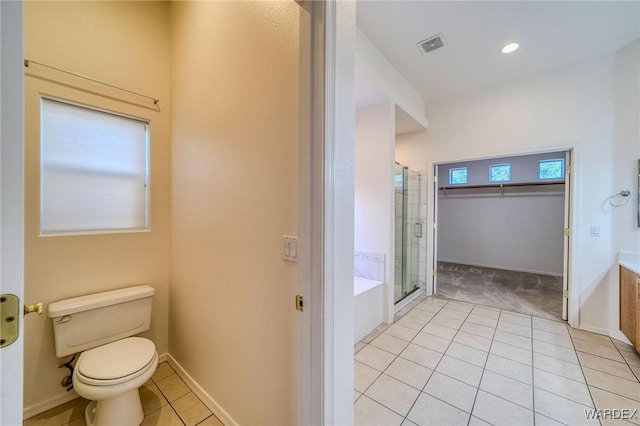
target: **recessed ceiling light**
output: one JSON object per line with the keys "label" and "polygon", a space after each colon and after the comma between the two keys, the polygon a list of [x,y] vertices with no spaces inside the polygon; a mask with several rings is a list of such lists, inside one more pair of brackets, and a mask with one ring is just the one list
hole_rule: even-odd
{"label": "recessed ceiling light", "polygon": [[519,47],[518,43],[517,43],[513,42],[515,43],[510,43],[506,45],[502,48],[502,53],[509,54],[507,53],[511,53],[518,49]]}

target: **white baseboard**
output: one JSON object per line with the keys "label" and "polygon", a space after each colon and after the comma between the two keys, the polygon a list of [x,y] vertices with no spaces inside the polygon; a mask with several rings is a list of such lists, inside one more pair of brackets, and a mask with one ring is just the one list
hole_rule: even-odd
{"label": "white baseboard", "polygon": [[71,401],[79,397],[75,391],[71,390],[62,394],[23,408],[23,419],[27,419],[35,416],[56,407]]}
{"label": "white baseboard", "polygon": [[184,369],[170,354],[167,357],[167,361],[171,366],[187,385],[213,413],[225,426],[238,426],[238,423],[197,383]]}
{"label": "white baseboard", "polygon": [[557,277],[561,277],[564,275],[562,273],[543,271],[528,269],[516,268],[505,266],[478,263],[474,262],[469,262],[458,260],[452,260],[439,258],[437,262],[443,262],[457,264],[472,266],[483,267],[495,269],[499,269],[511,271],[522,272],[537,274],[552,276]]}

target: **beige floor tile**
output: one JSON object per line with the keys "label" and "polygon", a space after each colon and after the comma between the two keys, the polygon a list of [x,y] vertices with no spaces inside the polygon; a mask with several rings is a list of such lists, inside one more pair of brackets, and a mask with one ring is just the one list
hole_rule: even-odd
{"label": "beige floor tile", "polygon": [[531,328],[532,320],[530,315],[526,315],[508,312],[503,311],[500,316],[500,321],[510,322],[511,323],[529,328]]}
{"label": "beige floor tile", "polygon": [[143,420],[140,426],[185,426],[182,422],[171,406],[168,405],[146,416]]}
{"label": "beige floor tile", "polygon": [[543,354],[551,357],[578,364],[578,360],[575,350],[555,345],[537,340],[533,341],[533,342],[533,348],[534,352]]}
{"label": "beige floor tile", "polygon": [[[619,350],[628,352],[632,353],[636,352],[632,345],[629,344],[618,340],[616,339],[610,338],[611,341]],[[608,337],[607,336],[595,335],[603,338],[608,339]]]}
{"label": "beige floor tile", "polygon": [[153,375],[152,374],[152,379],[154,382],[160,380],[169,376],[175,373],[174,369],[167,363],[169,362],[161,362],[163,363],[159,363],[157,368]]}
{"label": "beige floor tile", "polygon": [[[640,402],[631,399],[625,398],[619,395],[603,390],[591,386],[590,389],[596,408],[603,410],[604,409],[631,410],[638,410],[637,413],[640,413],[640,406]],[[637,416],[628,420],[636,424],[640,424],[640,414]]]}
{"label": "beige floor tile", "polygon": [[456,301],[450,301],[443,307],[446,309],[452,309],[457,310],[468,313],[472,311],[475,305],[471,303]]}
{"label": "beige floor tile", "polygon": [[382,333],[386,331],[390,326],[390,324],[382,323],[376,327],[375,330],[380,332]]}
{"label": "beige floor tile", "polygon": [[535,387],[574,401],[586,406],[592,406],[593,404],[587,385],[584,383],[565,378],[545,371],[534,368],[534,383]]}
{"label": "beige floor tile", "polygon": [[425,393],[421,393],[408,415],[407,418],[411,421],[420,426],[434,425],[467,426],[469,419],[469,414]]}
{"label": "beige floor tile", "polygon": [[172,402],[180,397],[185,395],[190,392],[190,390],[187,385],[183,382],[177,374],[174,374],[156,382],[156,385],[160,390],[166,399],[170,402]]}
{"label": "beige floor tile", "polygon": [[446,355],[450,356],[469,363],[480,367],[484,367],[488,353],[477,349],[466,346],[456,342],[453,342],[447,350]]}
{"label": "beige floor tile", "polygon": [[399,338],[393,336],[386,333],[382,333],[371,341],[370,345],[372,345],[380,349],[382,349],[393,354],[398,355],[408,344],[408,342]]}
{"label": "beige floor tile", "polygon": [[532,320],[532,327],[535,329],[542,330],[565,336],[569,336],[569,333],[567,324],[563,322],[556,321],[533,317]]}
{"label": "beige floor tile", "polygon": [[367,345],[366,347],[362,349],[355,355],[355,359],[360,362],[369,366],[379,371],[384,371],[393,360],[395,357],[395,355],[371,345]]}
{"label": "beige floor tile", "polygon": [[437,316],[444,316],[464,321],[464,320],[468,315],[468,311],[455,309],[451,307],[447,306],[445,306],[438,314]]}
{"label": "beige floor tile", "polygon": [[580,365],[541,354],[536,352],[534,355],[534,367],[560,376],[580,382],[585,383],[584,376]]}
{"label": "beige floor tile", "polygon": [[587,381],[590,387],[596,387],[640,402],[640,383],[636,380],[633,381],[624,379],[620,377],[612,375],[586,367],[582,367]]}
{"label": "beige floor tile", "polygon": [[532,338],[520,335],[511,333],[498,328],[495,333],[494,340],[524,349],[530,351],[532,350]]}
{"label": "beige floor tile", "polygon": [[494,372],[530,385],[532,384],[533,370],[531,365],[528,365],[492,354],[490,354],[487,360],[486,370]]}
{"label": "beige floor tile", "polygon": [[459,331],[456,335],[453,341],[473,348],[488,352],[491,345],[491,339],[490,339],[470,333],[463,331]]}
{"label": "beige floor tile", "polygon": [[585,413],[585,409],[591,408],[538,388],[534,388],[534,397],[535,411],[551,419],[567,425],[597,425],[600,423],[596,420],[587,420]]}
{"label": "beige floor tile", "polygon": [[434,314],[435,314],[441,310],[442,308],[443,307],[431,304],[426,304],[423,302],[418,304],[414,310],[415,312],[416,310]]}
{"label": "beige floor tile", "polygon": [[431,319],[430,324],[436,324],[440,325],[457,330],[458,330],[464,321],[461,319],[457,319],[445,316],[439,313]]}
{"label": "beige floor tile", "polygon": [[621,362],[624,362],[625,360],[621,355],[619,351],[614,347],[604,346],[582,340],[578,340],[574,340],[575,349],[579,351]]}
{"label": "beige floor tile", "polygon": [[361,393],[354,389],[354,402],[362,395]]}
{"label": "beige floor tile", "polygon": [[427,324],[428,320],[416,319],[405,317],[397,321],[396,324],[397,324],[410,328],[417,330],[420,330]]}
{"label": "beige floor tile", "polygon": [[402,426],[419,426],[409,420],[405,419],[402,424]]}
{"label": "beige floor tile", "polygon": [[369,343],[378,336],[382,332],[375,330],[373,330],[373,331],[361,339],[361,341],[368,344]]}
{"label": "beige floor tile", "polygon": [[480,385],[480,389],[531,410],[533,409],[533,390],[532,386],[505,376],[489,371],[485,371]]}
{"label": "beige floor tile", "polygon": [[397,357],[385,371],[386,374],[419,390],[423,388],[433,371],[430,369],[418,364],[400,357]]}
{"label": "beige floor tile", "polygon": [[522,426],[534,424],[533,411],[483,391],[479,390],[473,410],[473,415],[493,425],[517,425]]}
{"label": "beige floor tile", "polygon": [[534,413],[535,425],[538,426],[563,426],[564,424],[542,415],[538,413]]}
{"label": "beige floor tile", "polygon": [[423,391],[424,392],[434,397],[466,412],[470,413],[476,396],[477,388],[434,371]]}
{"label": "beige floor tile", "polygon": [[447,339],[452,340],[457,332],[457,329],[455,329],[441,325],[430,322],[430,323],[426,324],[422,330],[422,332],[431,334],[440,337]]}
{"label": "beige floor tile", "polygon": [[186,426],[194,426],[208,417],[212,415],[212,413],[200,400],[193,392],[181,397],[173,402],[171,404],[175,411]]}
{"label": "beige floor tile", "polygon": [[470,420],[469,418],[469,426],[492,426],[492,425],[474,416],[471,416]]}
{"label": "beige floor tile", "polygon": [[465,322],[469,322],[478,324],[495,329],[499,319],[488,316],[472,312],[467,318]]}
{"label": "beige floor tile", "polygon": [[361,349],[367,345],[366,343],[362,341],[359,341],[354,344],[354,354],[358,352]]}
{"label": "beige floor tile", "polygon": [[636,367],[640,367],[640,355],[634,352],[621,351],[621,355],[627,363],[631,366]]}
{"label": "beige floor tile", "polygon": [[472,386],[478,387],[482,376],[482,368],[446,355],[441,360],[436,369],[438,372],[456,379]]}
{"label": "beige floor tile", "polygon": [[405,316],[405,318],[409,318],[411,319],[429,321],[437,314],[429,312],[415,309]]}
{"label": "beige floor tile", "polygon": [[525,326],[517,324],[503,320],[500,320],[497,326],[497,330],[499,330],[513,334],[514,334],[528,338],[532,338],[532,330],[531,326]]}
{"label": "beige floor tile", "polygon": [[420,331],[398,324],[394,324],[385,331],[385,333],[400,339],[410,342]]}
{"label": "beige floor tile", "polygon": [[532,365],[532,352],[527,350],[496,341],[494,341],[490,351],[492,354],[528,365]]}
{"label": "beige floor tile", "polygon": [[495,329],[491,327],[487,327],[476,323],[464,322],[460,329],[460,330],[487,338],[493,338],[495,331]]}
{"label": "beige floor tile", "polygon": [[385,426],[402,425],[403,417],[367,397],[368,396],[364,395],[358,399],[354,405],[354,418],[356,426]]}
{"label": "beige floor tile", "polygon": [[412,361],[430,369],[434,370],[443,355],[443,354],[417,345],[411,344],[399,355],[403,358]]}
{"label": "beige floor tile", "polygon": [[626,362],[619,362],[582,352],[577,352],[578,357],[582,366],[594,369],[624,378],[630,380],[636,380],[636,378]]}
{"label": "beige floor tile", "polygon": [[364,392],[379,376],[381,372],[355,360],[354,365],[354,388],[360,392]]}
{"label": "beige floor tile", "polygon": [[150,380],[139,389],[140,398],[143,410],[145,415],[155,411],[168,404],[168,402],[156,385]]}
{"label": "beige floor tile", "polygon": [[379,377],[365,393],[366,396],[399,414],[405,417],[408,412],[420,393],[420,390],[410,386],[385,374]]}
{"label": "beige floor tile", "polygon": [[568,335],[562,335],[547,331],[537,329],[533,329],[533,339],[553,344],[559,346],[565,347],[570,349],[574,349],[573,343],[571,339]]}
{"label": "beige floor tile", "polygon": [[572,339],[582,340],[604,346],[614,347],[614,344],[611,338],[607,336],[589,332],[569,327],[569,331]]}
{"label": "beige floor tile", "polygon": [[26,419],[23,423],[24,426],[59,426],[70,422],[73,420],[84,416],[84,411],[89,401],[83,398],[77,398],[73,400],[33,417]]}
{"label": "beige floor tile", "polygon": [[198,426],[224,426],[224,424],[214,415],[212,415],[200,423],[198,423]]}
{"label": "beige floor tile", "polygon": [[412,341],[411,343],[439,352],[444,353],[447,349],[451,342],[451,339],[447,339],[431,334],[427,333],[419,332]]}

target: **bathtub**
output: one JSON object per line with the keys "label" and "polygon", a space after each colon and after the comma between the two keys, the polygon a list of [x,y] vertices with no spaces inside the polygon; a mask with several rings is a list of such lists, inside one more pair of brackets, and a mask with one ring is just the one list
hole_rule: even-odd
{"label": "bathtub", "polygon": [[354,317],[355,331],[354,335],[355,339],[354,343],[358,341],[367,335],[383,322],[383,282],[359,277],[354,277]]}

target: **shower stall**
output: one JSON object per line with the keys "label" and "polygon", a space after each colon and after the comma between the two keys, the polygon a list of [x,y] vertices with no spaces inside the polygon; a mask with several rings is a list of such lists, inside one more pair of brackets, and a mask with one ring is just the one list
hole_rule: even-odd
{"label": "shower stall", "polygon": [[426,238],[426,195],[425,176],[396,162],[394,172],[395,206],[395,248],[394,301],[395,305],[412,295],[425,286]]}

